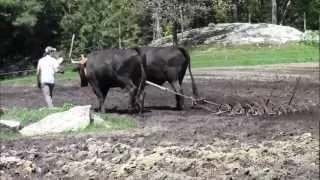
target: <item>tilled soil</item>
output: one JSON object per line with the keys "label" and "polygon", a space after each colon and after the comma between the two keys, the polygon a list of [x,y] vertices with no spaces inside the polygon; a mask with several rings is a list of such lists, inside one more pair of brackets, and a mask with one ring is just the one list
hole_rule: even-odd
{"label": "tilled soil", "polygon": [[[285,80],[278,73],[261,71],[254,75],[252,70],[247,70],[255,77],[248,77],[242,73],[237,77],[237,70],[232,70],[232,78],[220,78],[226,76],[225,69],[219,78],[214,77],[220,70],[210,70],[194,72],[201,96],[218,103],[226,103],[252,101],[261,101],[269,98],[275,104],[286,104],[292,95],[292,91],[296,83],[297,72],[301,72],[302,78],[293,101],[295,105],[305,107],[309,110],[277,116],[259,116],[233,115],[223,114],[219,116],[199,107],[191,108],[191,102],[186,100],[186,108],[180,112],[174,109],[175,101],[174,96],[148,86],[146,90],[147,94],[145,102],[146,110],[142,115],[134,115],[138,122],[138,129],[106,134],[84,134],[73,136],[63,136],[28,138],[17,140],[0,142],[0,179],[153,179],[319,179],[319,107],[319,82],[315,76],[315,69],[294,67],[293,71],[287,70],[285,74],[292,72],[295,76],[286,76]],[[18,87],[2,86],[0,90],[2,108],[19,107],[38,108],[45,105],[40,91],[34,87]],[[78,105],[84,105],[98,101],[89,87],[79,89],[79,81],[59,82],[64,85],[57,86],[55,90],[55,104],[60,105],[67,103]],[[110,92],[105,103],[107,111],[125,116],[129,116],[126,112],[128,96],[123,90],[115,89]],[[190,87],[188,76],[183,86],[185,93],[191,95]]]}

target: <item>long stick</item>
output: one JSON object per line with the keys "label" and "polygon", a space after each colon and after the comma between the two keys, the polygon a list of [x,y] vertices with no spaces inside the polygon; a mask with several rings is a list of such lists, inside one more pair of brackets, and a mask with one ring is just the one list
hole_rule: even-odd
{"label": "long stick", "polygon": [[70,61],[71,59],[72,52],[73,48],[73,45],[75,36],[73,33],[70,47],[69,56]]}
{"label": "long stick", "polygon": [[168,91],[169,92],[183,97],[191,100],[194,102],[202,102],[207,103],[213,105],[219,106],[221,104],[218,104],[214,102],[203,99],[195,99],[192,97],[184,95],[180,93],[174,91],[166,87],[161,86],[156,84],[149,81],[146,81],[146,84],[148,84],[152,86],[160,89],[164,91]]}

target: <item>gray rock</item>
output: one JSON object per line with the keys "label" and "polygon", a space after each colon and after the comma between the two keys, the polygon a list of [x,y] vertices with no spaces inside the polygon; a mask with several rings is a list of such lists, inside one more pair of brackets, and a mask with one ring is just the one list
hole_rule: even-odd
{"label": "gray rock", "polygon": [[1,126],[5,126],[13,130],[19,130],[21,127],[21,123],[19,121],[13,120],[0,120],[0,124]]}
{"label": "gray rock", "polygon": [[[305,36],[302,32],[294,28],[287,26],[283,26],[271,24],[259,23],[261,24],[239,23],[224,23],[222,24],[217,24],[213,25],[209,24],[209,26],[190,30],[183,33],[184,34],[179,33],[178,35],[179,43],[185,45],[215,44],[219,44],[226,45],[230,44],[234,45],[247,44],[281,44],[291,42],[296,42],[303,41]],[[171,37],[164,37],[154,41],[149,46],[171,46],[172,42]]]}
{"label": "gray rock", "polygon": [[20,132],[23,136],[27,136],[42,135],[47,134],[58,133],[70,131],[77,131],[83,129],[85,129],[90,123],[90,109],[91,105],[87,105],[89,106],[77,106],[67,111],[63,112],[55,113],[48,116],[43,119],[20,130]]}

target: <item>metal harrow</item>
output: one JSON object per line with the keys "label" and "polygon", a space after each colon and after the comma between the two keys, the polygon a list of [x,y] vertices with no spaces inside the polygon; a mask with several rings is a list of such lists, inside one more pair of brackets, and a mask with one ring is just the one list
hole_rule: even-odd
{"label": "metal harrow", "polygon": [[291,97],[289,103],[285,104],[277,105],[269,99],[265,101],[261,100],[249,100],[242,102],[236,101],[233,103],[226,103],[222,104],[211,101],[204,98],[197,98],[179,93],[169,88],[162,86],[156,84],[146,80],[146,84],[150,85],[159,89],[166,92],[181,96],[192,101],[193,109],[198,107],[210,112],[216,115],[226,115],[233,116],[238,115],[257,116],[261,116],[265,115],[270,116],[291,114],[305,112],[309,112],[310,108],[305,104],[301,106],[292,105],[292,101],[293,97]]}

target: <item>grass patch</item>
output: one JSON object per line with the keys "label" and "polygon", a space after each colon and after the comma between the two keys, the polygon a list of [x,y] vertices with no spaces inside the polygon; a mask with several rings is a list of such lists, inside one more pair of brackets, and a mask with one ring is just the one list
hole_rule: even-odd
{"label": "grass patch", "polygon": [[191,50],[191,57],[192,67],[198,68],[205,67],[233,66],[263,65],[270,64],[291,63],[318,62],[318,47],[301,43],[302,44],[291,44],[283,46],[264,46],[260,47],[249,45],[240,46],[232,47],[208,47],[196,48]]}
{"label": "grass patch", "polygon": [[[11,85],[15,86],[24,85],[32,85],[36,86],[37,85],[37,81],[36,74],[34,73],[23,77],[14,77],[0,80],[0,85]],[[79,77],[78,72],[73,72],[71,68],[71,65],[70,67],[68,66],[63,74],[61,73],[56,73],[55,75],[55,79],[56,83],[59,83],[64,81],[73,80]]]}
{"label": "grass patch", "polygon": [[[319,58],[319,53],[318,46],[302,43],[293,44],[278,46],[264,46],[248,45],[228,47],[214,46],[209,46],[197,47],[190,50],[192,67],[194,68],[211,67],[234,66],[264,65],[270,64],[291,63],[317,62]],[[34,74],[23,77],[18,77],[0,80],[0,85],[11,85],[15,86],[24,85],[31,85],[36,86],[36,77]],[[72,65],[68,65],[65,70],[65,74],[56,74],[56,82],[59,84],[63,84],[64,81],[73,80],[79,78],[78,72],[72,72]]]}
{"label": "grass patch", "polygon": [[13,140],[17,139],[21,137],[18,133],[10,132],[2,132],[1,130],[0,135],[0,141],[3,140]]}
{"label": "grass patch", "polygon": [[11,120],[9,119],[15,120],[19,120],[21,124],[21,126],[25,126],[32,123],[36,122],[53,113],[65,111],[66,109],[62,107],[56,107],[54,108],[42,108],[38,109],[18,108],[13,108],[6,110],[4,114],[2,115],[0,119],[6,119]]}
{"label": "grass patch", "polygon": [[96,114],[103,119],[105,124],[103,125],[91,125],[85,129],[80,132],[91,132],[102,133],[106,133],[114,131],[130,129],[135,128],[137,127],[137,123],[135,119],[128,117],[121,117],[114,115],[110,114],[106,114],[98,113],[100,114]]}
{"label": "grass patch", "polygon": [[[120,117],[115,115],[109,114],[105,114],[99,113],[98,116],[104,120],[104,124],[97,125],[93,124],[89,126],[85,129],[77,132],[66,132],[61,134],[66,135],[73,135],[81,133],[108,133],[113,131],[130,129],[135,128],[137,123],[136,120],[130,117]],[[13,108],[6,110],[0,119],[14,120],[18,120],[21,122],[21,126],[23,127],[32,123],[34,123],[53,113],[65,111],[73,107],[69,104],[67,104],[62,107],[58,107],[53,109],[45,108],[37,109],[17,108]],[[9,132],[0,132],[0,140],[9,140],[16,139],[22,137],[18,133],[14,133],[7,131]]]}

